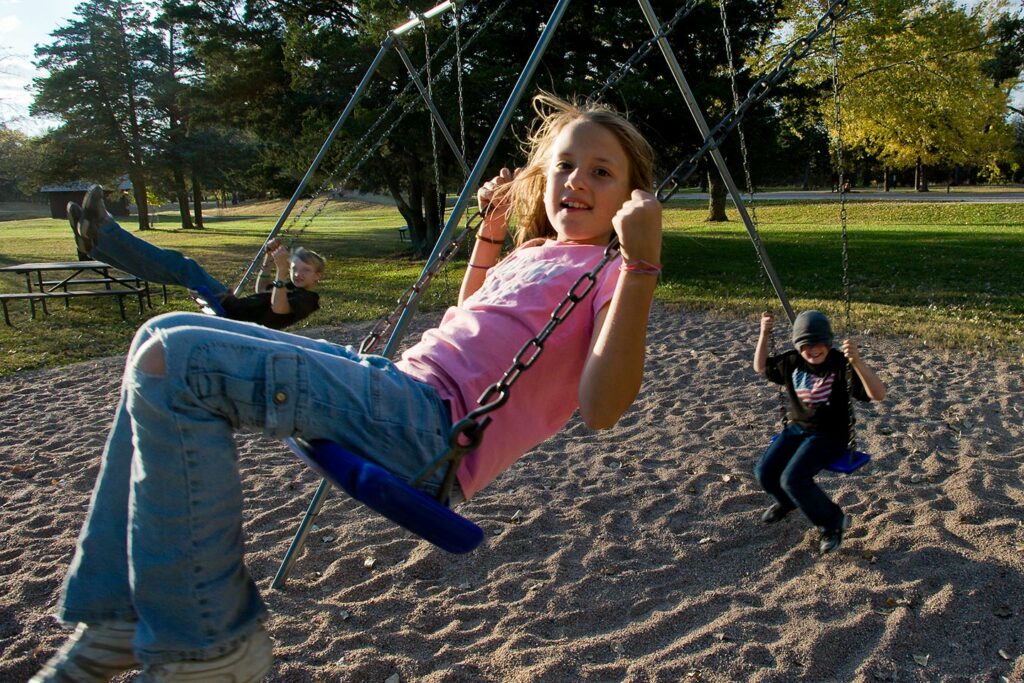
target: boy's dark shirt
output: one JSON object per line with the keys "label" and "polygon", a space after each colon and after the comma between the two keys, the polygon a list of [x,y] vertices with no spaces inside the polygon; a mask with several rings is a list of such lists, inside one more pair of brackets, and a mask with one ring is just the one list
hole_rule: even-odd
{"label": "boy's dark shirt", "polygon": [[[831,347],[823,364],[815,365],[808,364],[797,351],[791,350],[779,355],[769,357],[766,364],[766,376],[772,382],[785,385],[789,401],[787,414],[790,421],[806,430],[831,434],[846,443],[848,439],[850,419],[847,388],[847,373],[852,373],[852,395],[863,402],[869,400],[859,376],[851,368],[842,352]],[[816,391],[816,400],[822,402],[809,405],[799,398],[794,383],[794,374],[798,371],[823,383]],[[831,387],[825,386],[831,377]]]}
{"label": "boy's dark shirt", "polygon": [[286,314],[275,313],[271,306],[272,286],[268,285],[266,291],[239,298],[229,297],[222,302],[227,317],[231,319],[256,323],[274,329],[282,329],[303,319],[319,309],[319,296],[316,292],[296,287],[290,281],[285,284],[287,298],[291,311]]}

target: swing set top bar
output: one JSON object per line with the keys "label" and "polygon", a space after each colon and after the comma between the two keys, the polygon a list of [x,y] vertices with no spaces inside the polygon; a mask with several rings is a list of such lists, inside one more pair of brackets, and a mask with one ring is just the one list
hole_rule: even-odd
{"label": "swing set top bar", "polygon": [[395,35],[401,35],[417,27],[422,24],[424,20],[432,18],[452,8],[456,7],[456,3],[451,0],[446,1],[436,6],[396,28],[390,32]]}

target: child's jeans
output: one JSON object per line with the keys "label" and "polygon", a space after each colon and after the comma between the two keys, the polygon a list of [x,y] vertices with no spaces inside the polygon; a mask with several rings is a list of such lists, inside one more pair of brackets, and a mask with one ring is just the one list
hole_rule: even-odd
{"label": "child's jeans", "polygon": [[794,424],[789,424],[776,438],[761,457],[755,468],[755,476],[763,488],[786,510],[797,508],[816,526],[832,530],[842,525],[843,511],[815,483],[814,478],[820,471],[842,454],[846,444],[830,435],[807,431]]}
{"label": "child's jeans", "polygon": [[158,247],[129,233],[111,219],[97,229],[98,236],[90,253],[91,257],[152,283],[176,285],[191,289],[206,288],[216,297],[227,292],[227,288],[203,269],[197,262],[177,251]]}
{"label": "child's jeans", "polygon": [[[149,663],[214,657],[231,649],[256,628],[266,611],[243,561],[242,490],[233,431],[258,431],[270,437],[327,438],[368,457],[409,482],[446,448],[451,426],[449,410],[433,388],[406,376],[381,356],[361,356],[352,349],[240,322],[187,312],[155,317],[140,328],[129,351],[119,404],[105,448],[90,508],[70,569],[59,613],[66,622],[140,619],[134,647],[141,661]],[[164,346],[165,375],[146,374],[137,367],[141,347],[153,338]],[[435,493],[444,475],[441,468],[422,488]],[[300,476],[303,466],[297,459],[292,475]]]}

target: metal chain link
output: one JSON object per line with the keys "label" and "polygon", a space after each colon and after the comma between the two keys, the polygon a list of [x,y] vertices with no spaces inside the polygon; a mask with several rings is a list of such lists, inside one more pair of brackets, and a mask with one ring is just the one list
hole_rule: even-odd
{"label": "metal chain link", "polygon": [[698,0],[689,0],[686,4],[682,5],[673,16],[664,24],[659,32],[647,40],[615,71],[609,76],[603,84],[586,98],[586,103],[593,103],[602,97],[607,91],[613,87],[632,70],[634,66],[648,55],[653,49],[659,40],[671,33],[677,23],[692,12],[698,4]]}
{"label": "metal chain link", "polygon": [[833,26],[848,8],[849,0],[835,0],[826,12],[819,20],[815,28],[797,40],[772,71],[759,78],[749,89],[746,99],[734,110],[726,115],[709,133],[700,149],[675,168],[656,190],[659,201],[667,201],[676,193],[683,182],[697,170],[701,159],[707,151],[714,147],[718,147],[723,140],[738,124],[747,111],[765,98],[773,86],[785,77],[796,62],[808,54],[814,41]]}
{"label": "metal chain link", "polygon": [[[411,91],[415,83],[411,78],[382,113],[325,177],[320,186],[289,221],[280,234],[289,236],[289,245],[294,243],[325,209],[331,198],[328,193],[330,189],[343,186],[383,144],[401,121],[407,117],[419,100]],[[439,75],[452,72],[452,61],[460,56],[462,51],[469,48],[512,0],[504,0],[487,15],[477,28],[462,45],[456,56],[448,59],[440,68]],[[338,182],[334,179],[349,160],[355,157],[373,134],[400,105],[404,110],[366,151]],[[450,34],[434,54],[442,54],[455,37]],[[316,202],[320,202],[315,211],[296,229],[299,222]],[[254,261],[259,259],[264,253],[265,243],[256,254]],[[244,288],[248,278],[242,276],[237,287]],[[417,76],[422,77],[425,71],[426,65],[418,70]],[[460,97],[460,112],[462,106]]]}
{"label": "metal chain link", "polygon": [[[844,304],[845,327],[848,335],[852,333],[851,312],[851,296],[849,275],[848,232],[843,147],[839,65],[841,54],[836,27],[833,25],[831,35],[832,63],[832,81],[834,112],[834,126],[835,130],[834,141],[837,168],[838,188],[840,199],[840,215],[842,255],[842,284]],[[855,427],[856,419],[853,398],[853,369],[851,365],[846,372],[848,415],[848,448],[852,451],[856,450],[857,437]]]}
{"label": "metal chain link", "polygon": [[[744,126],[740,122],[736,128],[739,139],[747,192],[747,200],[751,221],[755,229],[752,234],[755,245],[755,255],[761,253],[763,249],[755,203],[754,187]],[[730,82],[730,86],[734,109],[739,109],[740,101],[737,85],[737,77],[725,4],[727,0],[719,0],[719,7]],[[758,257],[757,266],[763,296],[765,312],[770,312],[771,300],[769,282],[765,268]],[[775,391],[777,398],[777,409],[783,429],[788,424],[784,390]],[[774,325],[771,325],[768,336],[769,356],[775,356],[777,351],[777,343]]]}
{"label": "metal chain link", "polygon": [[491,421],[489,414],[507,402],[511,388],[521,375],[539,359],[546,341],[559,325],[565,321],[580,302],[584,300],[596,284],[598,277],[607,264],[619,254],[619,240],[614,234],[604,251],[602,259],[589,271],[578,278],[563,299],[555,308],[549,321],[541,331],[523,345],[508,368],[499,380],[486,389],[478,401],[479,406],[454,425],[449,442],[450,450],[459,453],[469,452],[477,448],[482,438],[484,430]]}
{"label": "metal chain link", "polygon": [[[440,174],[440,163],[437,144],[436,124],[434,116],[430,116],[430,134],[432,153],[434,177],[435,202],[442,193]],[[430,101],[434,103],[432,76],[430,66],[431,59],[429,41],[429,35],[425,17],[420,16],[424,39],[427,83],[427,95]],[[444,225],[445,201],[441,200],[439,208],[439,224]]]}

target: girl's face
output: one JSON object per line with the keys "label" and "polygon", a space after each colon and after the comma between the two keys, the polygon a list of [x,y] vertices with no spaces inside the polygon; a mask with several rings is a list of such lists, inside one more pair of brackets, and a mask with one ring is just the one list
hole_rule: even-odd
{"label": "girl's face", "polygon": [[629,159],[624,149],[614,134],[602,125],[584,120],[578,120],[564,127],[552,143],[549,165],[546,171],[545,200],[546,214],[560,241],[602,245],[607,243],[612,233],[612,218],[631,196]]}
{"label": "girl's face", "polygon": [[814,344],[805,344],[800,347],[799,352],[806,362],[813,365],[817,365],[824,362],[828,354],[829,346],[824,343],[816,343]]}
{"label": "girl's face", "polygon": [[293,258],[291,262],[290,274],[292,283],[297,287],[307,289],[316,285],[319,281],[322,274],[318,272],[314,266],[298,258]]}

